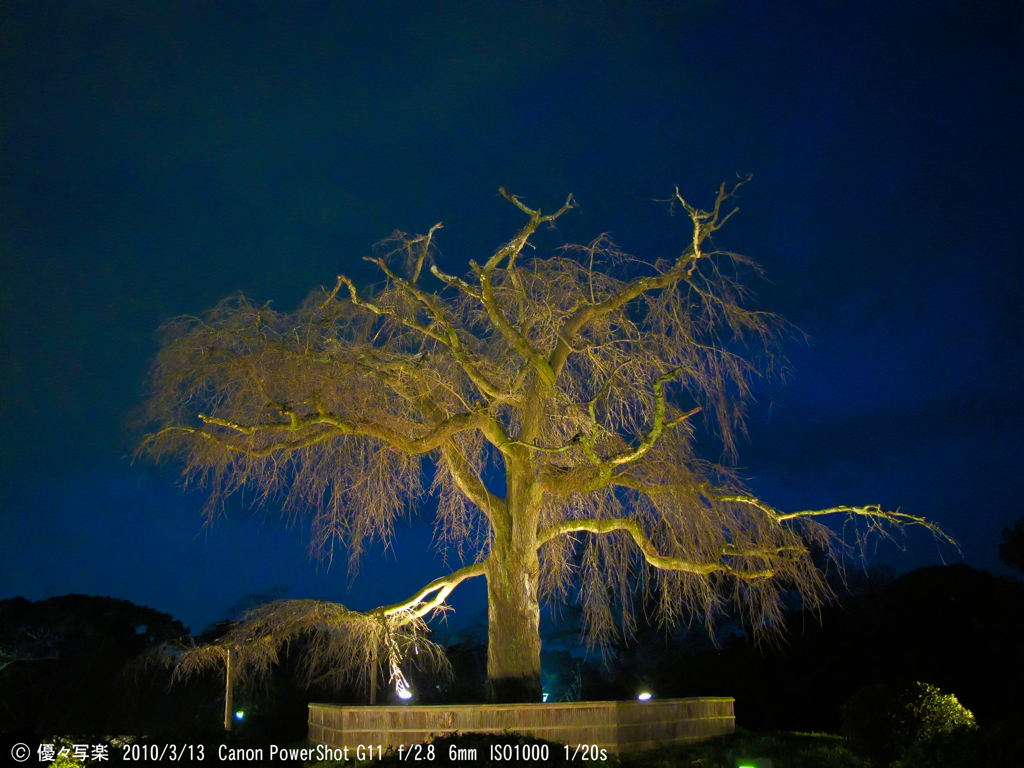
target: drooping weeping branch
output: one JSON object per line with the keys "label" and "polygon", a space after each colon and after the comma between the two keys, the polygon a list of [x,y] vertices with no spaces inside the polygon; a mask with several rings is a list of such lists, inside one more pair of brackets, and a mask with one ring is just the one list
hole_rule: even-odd
{"label": "drooping weeping branch", "polygon": [[215,642],[182,650],[178,656],[172,680],[181,680],[203,671],[223,668],[230,652],[233,660],[237,682],[242,684],[264,676],[280,661],[281,653],[293,648],[301,653],[301,664],[307,684],[326,683],[335,686],[351,684],[364,691],[370,689],[381,665],[386,665],[389,680],[404,684],[402,663],[409,662],[419,667],[444,674],[451,672],[441,647],[427,639],[427,627],[420,615],[408,610],[397,614],[352,611],[339,604],[315,600],[280,600],[255,607]]}
{"label": "drooping weeping branch", "polygon": [[[240,683],[266,675],[273,666],[279,663],[282,650],[302,640],[303,666],[307,683],[326,682],[336,685],[351,683],[364,690],[372,687],[370,677],[382,661],[387,663],[390,681],[397,681],[405,687],[402,664],[411,657],[420,666],[444,673],[451,672],[442,648],[428,640],[425,620],[436,612],[445,610],[447,598],[461,583],[484,573],[485,561],[465,567],[432,582],[401,602],[364,612],[352,611],[339,604],[314,600],[279,600],[258,607],[249,612],[216,642],[184,649],[178,655],[173,679],[185,679],[201,671],[222,668],[231,652]],[[416,653],[408,653],[413,645]]]}

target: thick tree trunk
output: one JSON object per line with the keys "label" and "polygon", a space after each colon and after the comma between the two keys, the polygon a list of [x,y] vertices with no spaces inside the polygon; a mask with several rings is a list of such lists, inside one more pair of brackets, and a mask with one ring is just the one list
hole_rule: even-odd
{"label": "thick tree trunk", "polygon": [[488,700],[493,703],[537,703],[542,700],[540,655],[541,643],[539,630],[540,616],[538,592],[539,562],[535,549],[491,559],[493,565],[487,571],[489,634],[488,641]]}

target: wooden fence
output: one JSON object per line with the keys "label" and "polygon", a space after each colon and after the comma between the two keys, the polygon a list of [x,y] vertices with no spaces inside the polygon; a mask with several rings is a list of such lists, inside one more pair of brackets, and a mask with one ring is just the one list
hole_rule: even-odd
{"label": "wooden fence", "polygon": [[571,745],[593,745],[615,753],[654,748],[673,742],[695,740],[731,732],[735,729],[734,698],[688,698],[627,702],[593,702],[504,705],[404,706],[346,706],[323,704],[309,704],[309,740],[336,748],[379,747],[384,748],[422,743],[436,736],[469,732],[501,733],[509,730]]}

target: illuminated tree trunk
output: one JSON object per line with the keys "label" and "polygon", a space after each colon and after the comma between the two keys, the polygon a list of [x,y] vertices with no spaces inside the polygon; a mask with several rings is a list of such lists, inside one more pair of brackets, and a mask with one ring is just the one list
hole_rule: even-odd
{"label": "illuminated tree trunk", "polygon": [[488,589],[488,699],[494,703],[535,703],[542,701],[540,655],[539,560],[536,534],[541,498],[540,491],[525,472],[516,473],[514,469],[509,473],[507,503],[509,517],[496,525],[486,574]]}
{"label": "illuminated tree trunk", "polygon": [[536,703],[542,700],[540,655],[541,645],[539,630],[540,614],[538,595],[539,562],[535,552],[495,559],[495,566],[487,570],[488,600],[488,699],[493,703]]}

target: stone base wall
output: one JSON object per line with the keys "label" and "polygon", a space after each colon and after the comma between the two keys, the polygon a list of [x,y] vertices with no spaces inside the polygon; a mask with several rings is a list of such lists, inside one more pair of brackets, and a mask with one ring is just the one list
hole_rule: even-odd
{"label": "stone base wall", "polygon": [[629,702],[587,702],[542,704],[425,706],[346,706],[323,704],[309,704],[309,740],[336,748],[379,747],[383,748],[413,745],[447,734],[473,732],[500,733],[509,730],[572,745],[593,745],[615,753],[654,748],[675,742],[695,740],[732,732],[735,728],[734,698],[688,698]]}

